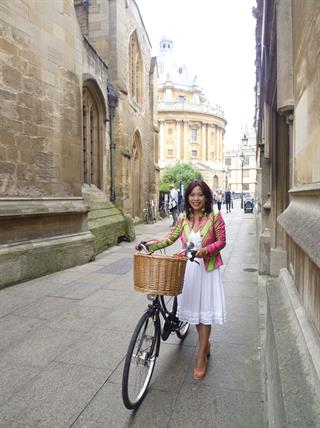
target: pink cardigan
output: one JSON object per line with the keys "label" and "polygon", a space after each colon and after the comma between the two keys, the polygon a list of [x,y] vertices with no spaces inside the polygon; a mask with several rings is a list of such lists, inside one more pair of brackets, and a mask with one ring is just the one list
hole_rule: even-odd
{"label": "pink cardigan", "polygon": [[[207,248],[208,254],[204,259],[205,267],[207,271],[211,271],[219,267],[223,264],[220,252],[226,244],[225,224],[220,212],[216,213],[212,212],[207,216],[203,217],[200,223],[200,229],[199,229],[201,237],[202,248]],[[192,229],[192,220],[187,219],[186,214],[182,212],[178,219],[176,225],[165,239],[148,243],[148,248],[151,252],[171,245],[180,237],[183,247],[187,241]]]}

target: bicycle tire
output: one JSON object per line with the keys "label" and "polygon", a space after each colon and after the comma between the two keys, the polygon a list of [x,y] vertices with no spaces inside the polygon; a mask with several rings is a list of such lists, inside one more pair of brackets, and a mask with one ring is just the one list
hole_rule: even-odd
{"label": "bicycle tire", "polygon": [[140,405],[145,397],[151,380],[157,356],[156,354],[158,346],[158,342],[160,337],[160,322],[158,316],[151,313],[146,312],[140,319],[135,329],[130,342],[126,356],[125,361],[122,380],[122,396],[124,405],[128,409],[137,409]]}

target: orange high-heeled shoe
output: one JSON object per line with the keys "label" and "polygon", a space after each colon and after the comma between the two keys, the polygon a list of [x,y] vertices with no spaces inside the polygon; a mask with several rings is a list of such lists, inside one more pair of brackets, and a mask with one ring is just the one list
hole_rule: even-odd
{"label": "orange high-heeled shoe", "polygon": [[205,368],[201,370],[196,368],[194,368],[193,373],[193,378],[196,380],[200,380],[204,378],[206,374],[208,361],[208,359],[206,356],[205,367]]}
{"label": "orange high-heeled shoe", "polygon": [[203,378],[205,376],[207,368],[208,360],[209,356],[210,358],[211,350],[211,342],[212,341],[208,340],[207,352],[206,359],[206,363],[205,368],[204,370],[200,370],[195,368],[194,367],[193,374],[194,379],[199,380]]}

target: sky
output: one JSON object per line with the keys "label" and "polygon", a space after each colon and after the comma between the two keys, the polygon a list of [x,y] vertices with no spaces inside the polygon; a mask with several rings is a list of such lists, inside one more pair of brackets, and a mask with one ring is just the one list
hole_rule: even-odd
{"label": "sky", "polygon": [[224,111],[227,123],[225,138],[225,149],[237,148],[244,133],[249,133],[253,126],[255,99],[254,95],[255,75],[255,20],[252,15],[252,9],[256,4],[256,0],[136,0],[150,40],[152,45],[152,53],[155,57],[159,52],[159,45],[161,38],[165,35],[173,40],[175,52],[180,62],[186,65],[191,74],[197,75],[197,81],[212,106],[219,104]]}

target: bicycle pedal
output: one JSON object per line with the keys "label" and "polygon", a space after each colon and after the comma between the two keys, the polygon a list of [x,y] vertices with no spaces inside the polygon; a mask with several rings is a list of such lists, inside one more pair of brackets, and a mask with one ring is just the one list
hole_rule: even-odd
{"label": "bicycle pedal", "polygon": [[170,319],[170,321],[171,331],[175,330],[179,328],[180,323],[179,319],[175,316],[171,316]]}
{"label": "bicycle pedal", "polygon": [[172,328],[173,330],[177,330],[179,328],[180,324],[180,322],[178,321],[173,321],[172,324]]}

